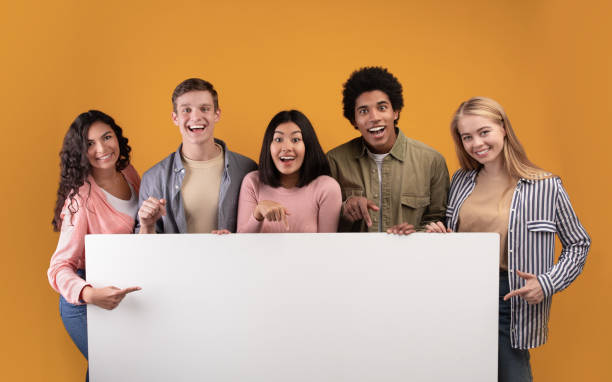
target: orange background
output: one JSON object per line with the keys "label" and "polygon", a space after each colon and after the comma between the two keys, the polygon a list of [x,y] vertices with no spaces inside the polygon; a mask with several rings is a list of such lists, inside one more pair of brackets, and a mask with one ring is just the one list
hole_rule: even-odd
{"label": "orange background", "polygon": [[461,101],[477,94],[492,97],[504,105],[516,130],[532,160],[562,177],[576,211],[594,240],[584,273],[570,288],[554,297],[548,344],[532,352],[532,364],[536,381],[609,380],[610,347],[611,283],[607,276],[612,265],[602,242],[612,213],[609,198],[611,186],[609,151],[612,78],[610,4],[587,1],[488,1],[382,2],[358,1],[238,1],[234,2],[168,1],[38,1],[4,2],[0,10],[1,92],[3,152],[2,269],[4,273],[0,297],[4,303],[1,320],[0,379],[8,381],[82,381],[86,364],[62,327],[57,306],[57,295],[48,285],[45,272],[58,238],[50,226],[58,179],[58,154],[65,131],[77,114],[94,107],[111,114],[123,128],[133,148],[133,164],[141,173],[177,147],[181,137],[170,119],[172,89],[182,80],[195,75],[211,81],[219,90],[222,116],[215,133],[234,150],[257,159],[264,127],[278,110],[298,107],[313,121],[325,151],[357,135],[341,113],[341,85],[353,70],[365,65],[384,65],[403,82],[405,103],[399,126],[407,135],[433,146],[447,158],[451,172],[458,168],[448,128],[451,115]]}

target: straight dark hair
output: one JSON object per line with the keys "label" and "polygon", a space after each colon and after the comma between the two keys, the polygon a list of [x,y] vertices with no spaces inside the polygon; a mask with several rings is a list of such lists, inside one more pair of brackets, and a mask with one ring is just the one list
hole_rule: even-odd
{"label": "straight dark hair", "polygon": [[281,186],[280,180],[281,176],[272,159],[270,148],[276,128],[281,124],[289,122],[293,122],[300,128],[305,149],[304,161],[300,170],[300,176],[296,187],[302,187],[308,184],[319,176],[324,175],[330,175],[331,173],[328,161],[321,147],[312,124],[304,114],[297,110],[280,111],[275,115],[270,122],[264,134],[259,161],[259,178],[261,182],[272,187],[277,187]]}

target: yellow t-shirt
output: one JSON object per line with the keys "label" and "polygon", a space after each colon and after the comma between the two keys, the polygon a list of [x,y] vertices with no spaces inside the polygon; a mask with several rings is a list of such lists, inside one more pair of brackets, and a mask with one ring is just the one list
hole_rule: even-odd
{"label": "yellow t-shirt", "polygon": [[191,233],[209,233],[213,230],[216,230],[218,225],[218,211],[219,193],[224,164],[224,159],[223,150],[219,145],[215,145],[219,148],[219,154],[210,160],[204,161],[195,161],[181,156],[185,172],[181,190],[188,232]]}

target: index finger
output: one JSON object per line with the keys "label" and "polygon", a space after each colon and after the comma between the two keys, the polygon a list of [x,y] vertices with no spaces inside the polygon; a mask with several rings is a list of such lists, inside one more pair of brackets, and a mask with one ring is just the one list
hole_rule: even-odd
{"label": "index finger", "polygon": [[368,227],[372,226],[372,222],[370,216],[368,212],[367,203],[367,199],[363,198],[358,201],[359,210],[361,213],[362,217],[365,221]]}
{"label": "index finger", "polygon": [[284,226],[287,231],[289,230],[289,225],[287,216],[287,212],[283,207],[281,210],[281,219]]}
{"label": "index finger", "polygon": [[520,288],[510,292],[509,293],[505,295],[503,300],[506,301],[511,298],[515,296],[519,296],[523,293],[525,292],[524,288]]}
{"label": "index finger", "polygon": [[143,288],[139,287],[129,287],[122,290],[121,290],[119,294],[126,295],[126,294],[141,290]]}

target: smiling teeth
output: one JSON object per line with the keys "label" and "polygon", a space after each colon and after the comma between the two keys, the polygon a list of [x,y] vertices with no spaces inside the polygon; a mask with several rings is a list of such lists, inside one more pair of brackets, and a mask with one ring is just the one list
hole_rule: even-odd
{"label": "smiling teeth", "polygon": [[192,130],[197,129],[203,129],[206,127],[203,125],[195,125],[188,127]]}
{"label": "smiling teeth", "polygon": [[110,158],[110,157],[112,153],[109,153],[109,154],[96,158],[99,160],[104,160]]}
{"label": "smiling teeth", "polygon": [[382,130],[386,127],[384,126],[379,126],[381,127],[376,127],[369,129],[368,130],[368,131],[374,133],[372,132],[377,132]]}
{"label": "smiling teeth", "polygon": [[475,153],[478,155],[482,155],[489,151],[489,149],[484,149],[486,150],[478,151]]}
{"label": "smiling teeth", "polygon": [[281,156],[280,159],[283,160],[291,160],[295,159],[295,157]]}

